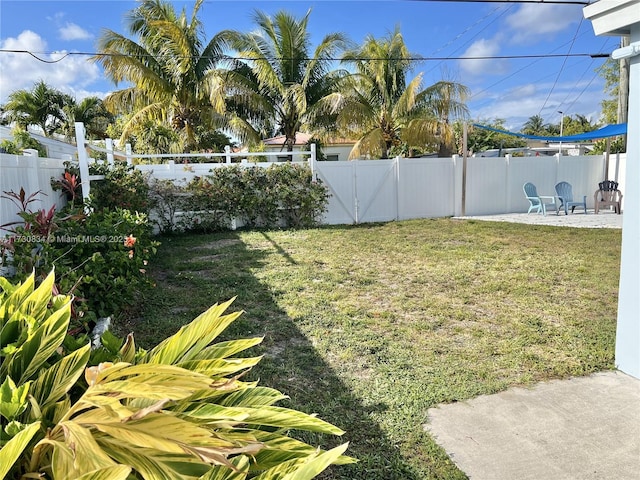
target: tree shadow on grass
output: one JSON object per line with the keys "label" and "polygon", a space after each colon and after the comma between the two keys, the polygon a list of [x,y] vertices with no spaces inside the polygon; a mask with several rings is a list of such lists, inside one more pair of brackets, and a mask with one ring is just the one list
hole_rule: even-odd
{"label": "tree shadow on grass", "polygon": [[[146,348],[162,340],[215,303],[237,297],[230,311],[245,310],[244,314],[226,330],[223,339],[264,336],[264,340],[257,353],[265,355],[262,361],[246,378],[277,389],[291,397],[279,405],[313,413],[346,431],[343,437],[333,437],[299,431],[298,438],[313,445],[330,448],[346,441],[351,442],[347,453],[360,461],[356,465],[333,466],[319,477],[325,479],[361,479],[374,480],[439,478],[438,473],[427,477],[408,462],[371,417],[375,412],[388,409],[384,404],[364,405],[324,360],[298,326],[276,303],[276,293],[252,274],[264,265],[265,250],[247,247],[235,232],[213,235],[165,237],[152,271],[157,284],[144,303],[144,316],[132,326],[140,343]],[[289,262],[292,258],[266,234],[262,238]],[[434,452],[438,462],[450,463],[449,459],[441,452]],[[454,466],[450,478],[464,478]]]}

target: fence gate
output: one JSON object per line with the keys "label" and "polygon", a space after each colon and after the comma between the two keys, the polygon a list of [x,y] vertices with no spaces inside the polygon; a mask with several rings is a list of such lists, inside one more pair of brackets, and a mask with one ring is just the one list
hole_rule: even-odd
{"label": "fence gate", "polygon": [[324,222],[330,224],[342,224],[387,221],[398,219],[398,158],[386,160],[357,160],[346,162],[312,162],[312,168],[315,174],[327,187],[331,195]]}

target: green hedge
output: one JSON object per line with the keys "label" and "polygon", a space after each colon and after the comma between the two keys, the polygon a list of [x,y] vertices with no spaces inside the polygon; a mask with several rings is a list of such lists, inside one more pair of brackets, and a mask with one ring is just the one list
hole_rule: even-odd
{"label": "green hedge", "polygon": [[179,187],[168,181],[151,181],[150,193],[158,227],[162,233],[180,231],[217,231],[231,228],[234,220],[249,228],[303,228],[317,225],[319,218],[326,209],[329,196],[327,187],[314,178],[308,165],[290,164],[275,164],[267,168],[234,166],[214,169],[210,175],[197,177],[184,187]]}

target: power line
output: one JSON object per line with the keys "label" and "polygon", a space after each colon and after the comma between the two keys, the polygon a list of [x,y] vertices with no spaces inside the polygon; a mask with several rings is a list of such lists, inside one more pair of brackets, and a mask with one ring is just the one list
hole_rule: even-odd
{"label": "power line", "polygon": [[[598,77],[599,73],[596,71],[593,75],[591,79],[586,86],[574,99],[566,109],[570,111],[573,106],[577,101],[585,92],[588,87],[592,84],[594,80]],[[585,69],[582,74],[576,82],[574,88],[576,89],[579,87],[580,83],[587,73],[591,68],[595,61],[594,57],[589,64]],[[561,103],[561,105],[566,103],[573,92],[571,90],[565,97]],[[602,50],[606,47],[609,42],[610,38],[606,38],[602,44],[601,49]]]}
{"label": "power line", "polygon": [[[509,11],[512,9],[513,5],[505,9],[495,18],[481,29],[467,41],[463,44],[451,52],[451,54],[455,53],[471,42],[475,38]],[[480,23],[501,8],[497,7],[487,15],[480,20],[469,27],[446,45],[438,50],[439,51],[443,49],[447,46],[451,44],[476,25]],[[426,72],[427,75],[432,71],[438,67],[438,65],[436,65]],[[434,54],[438,52],[437,51],[432,53]]]}
{"label": "power line", "polygon": [[[539,116],[545,107],[555,88],[561,76],[567,61],[567,56],[565,58],[550,90],[538,114]],[[574,45],[583,22],[582,17],[575,32],[570,44],[568,53],[570,53]]]}
{"label": "power line", "polygon": [[[611,55],[609,54],[595,53],[565,53],[561,54],[540,54],[518,55],[459,56],[437,57],[419,57],[398,58],[382,57],[378,58],[374,57],[362,57],[358,60],[375,61],[400,60],[414,61],[418,62],[423,61],[442,61],[465,60],[486,60],[517,59],[571,57],[585,57],[598,58]],[[44,60],[37,55],[50,55],[59,54],[59,52],[33,52],[25,50],[5,49],[0,49],[0,53],[10,53],[27,54],[44,63],[57,63],[69,56],[92,56],[115,57],[144,58],[161,58],[163,55],[134,55],[115,53],[81,52],[67,52],[60,58],[56,60]],[[236,56],[223,56],[215,58],[216,60],[227,61],[232,60],[255,61],[261,60],[255,58]],[[203,58],[196,56],[169,56],[172,58]],[[340,61],[343,59],[336,57],[328,57],[324,60],[335,61]],[[300,60],[311,61],[316,59],[308,57]],[[294,60],[290,58],[282,58],[282,60]]]}
{"label": "power line", "polygon": [[[497,6],[483,17],[477,20],[472,24],[466,27],[463,31],[458,34],[447,43],[437,49],[430,54],[434,55],[443,50],[450,45],[463,36],[468,32],[488,18],[502,7]],[[499,16],[491,22],[480,31],[481,32],[498,19],[501,16]],[[508,11],[511,7],[510,7],[505,10]]]}

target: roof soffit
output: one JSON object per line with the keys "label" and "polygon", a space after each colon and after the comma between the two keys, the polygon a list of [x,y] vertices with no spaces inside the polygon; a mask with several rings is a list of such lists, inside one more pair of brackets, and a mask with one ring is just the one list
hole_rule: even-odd
{"label": "roof soffit", "polygon": [[640,24],[640,0],[600,0],[583,8],[583,13],[584,17],[592,22],[595,35],[603,35],[616,36],[629,35],[631,32],[631,26],[635,24]]}

